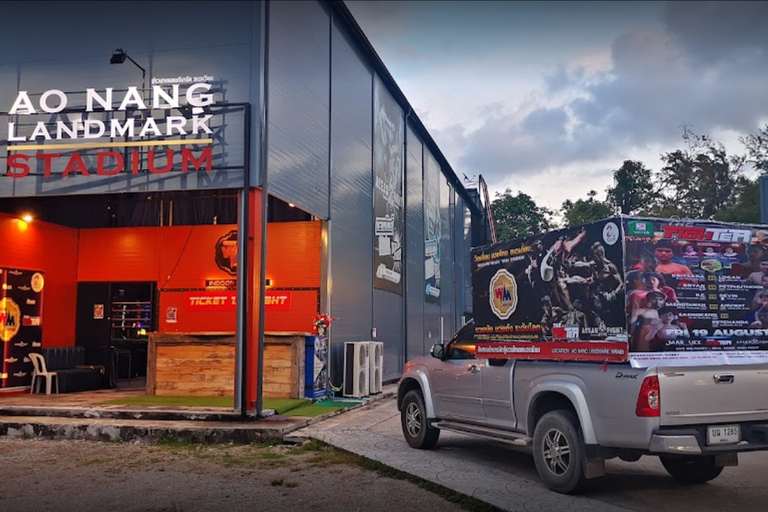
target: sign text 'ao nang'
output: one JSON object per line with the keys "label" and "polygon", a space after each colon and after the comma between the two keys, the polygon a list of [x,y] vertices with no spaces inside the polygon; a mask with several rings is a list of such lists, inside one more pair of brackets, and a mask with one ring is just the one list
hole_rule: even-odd
{"label": "sign text 'ao nang'", "polygon": [[169,85],[152,85],[151,90],[132,86],[124,90],[109,87],[101,89],[91,88],[75,92],[52,89],[39,93],[19,91],[6,113],[0,113],[0,197],[69,194],[185,190],[208,188],[237,188],[242,186],[245,161],[247,106],[240,104],[226,104],[220,101],[223,91],[214,80],[207,82],[174,83]]}

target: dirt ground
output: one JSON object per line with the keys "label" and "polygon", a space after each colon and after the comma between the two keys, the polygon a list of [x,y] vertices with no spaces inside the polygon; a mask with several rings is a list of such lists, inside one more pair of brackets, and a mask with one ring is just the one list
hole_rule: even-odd
{"label": "dirt ground", "polygon": [[0,510],[37,512],[42,510],[69,511],[246,511],[385,511],[409,510],[444,512],[463,510],[461,506],[411,482],[387,477],[356,463],[357,457],[314,442],[300,446],[280,445],[196,445],[180,443],[109,443],[89,441],[64,441],[0,438]]}

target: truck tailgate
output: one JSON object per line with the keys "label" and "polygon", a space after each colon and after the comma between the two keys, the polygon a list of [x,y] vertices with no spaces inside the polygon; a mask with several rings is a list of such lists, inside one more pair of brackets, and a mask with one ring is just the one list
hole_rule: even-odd
{"label": "truck tailgate", "polygon": [[768,365],[750,365],[748,366],[719,366],[688,368],[658,368],[658,375],[661,401],[660,420],[661,425],[688,425],[768,420]]}

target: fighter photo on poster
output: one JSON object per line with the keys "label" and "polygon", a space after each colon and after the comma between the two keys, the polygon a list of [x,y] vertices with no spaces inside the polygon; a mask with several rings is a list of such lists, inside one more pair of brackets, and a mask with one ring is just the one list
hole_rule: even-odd
{"label": "fighter photo on poster", "polygon": [[627,310],[631,352],[655,354],[663,353],[666,358],[686,358],[693,352],[711,354],[707,356],[727,363],[728,359],[758,356],[758,351],[768,351],[768,232],[765,227],[697,221],[684,222],[654,219],[626,219],[626,254]]}
{"label": "fighter photo on poster", "polygon": [[550,232],[545,234],[479,248],[472,250],[472,280],[476,326],[475,331],[481,338],[541,341],[558,340],[613,340],[622,341],[626,339],[626,321],[624,313],[624,279],[622,269],[622,238],[620,228],[616,220],[612,219],[587,225]]}
{"label": "fighter photo on poster", "polygon": [[30,385],[33,367],[29,356],[30,352],[41,352],[42,344],[42,296],[45,285],[45,274],[40,271],[5,268],[0,268],[0,277],[0,339],[3,344],[3,352],[2,389]]}
{"label": "fighter photo on poster", "polygon": [[404,122],[401,108],[391,97],[384,86],[377,79],[374,90],[374,163],[373,167],[374,181],[374,287],[402,294],[403,285],[402,281],[403,263],[402,259],[403,233],[403,183],[404,161],[403,154]]}

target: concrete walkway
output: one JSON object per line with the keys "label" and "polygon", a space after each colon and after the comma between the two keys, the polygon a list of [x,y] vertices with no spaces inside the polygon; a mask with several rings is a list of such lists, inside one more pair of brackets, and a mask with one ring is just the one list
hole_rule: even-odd
{"label": "concrete walkway", "polygon": [[57,439],[78,439],[104,441],[131,441],[140,440],[155,441],[165,438],[181,438],[194,442],[206,443],[221,442],[247,443],[269,440],[280,440],[293,431],[389,397],[396,393],[396,385],[388,385],[384,391],[346,409],[315,417],[280,416],[271,411],[263,411],[269,415],[264,418],[243,418],[232,410],[219,407],[148,406],[103,405],[105,401],[142,395],[145,390],[103,390],[58,395],[24,394],[0,397],[0,436]]}
{"label": "concrete walkway", "polygon": [[[465,458],[466,452],[460,448],[466,445],[467,437],[443,431],[437,448],[432,450],[416,450],[407,445],[400,430],[400,419],[394,398],[390,397],[367,406],[299,429],[286,436],[286,440],[316,439],[350,452],[357,454],[486,502],[502,510],[514,511],[525,510],[560,511],[624,511],[628,509],[582,496],[566,496],[549,491],[538,479],[535,473],[529,478],[513,474],[503,470],[491,460],[481,463]],[[479,441],[487,447],[488,441]],[[507,454],[517,455],[511,449]]]}

